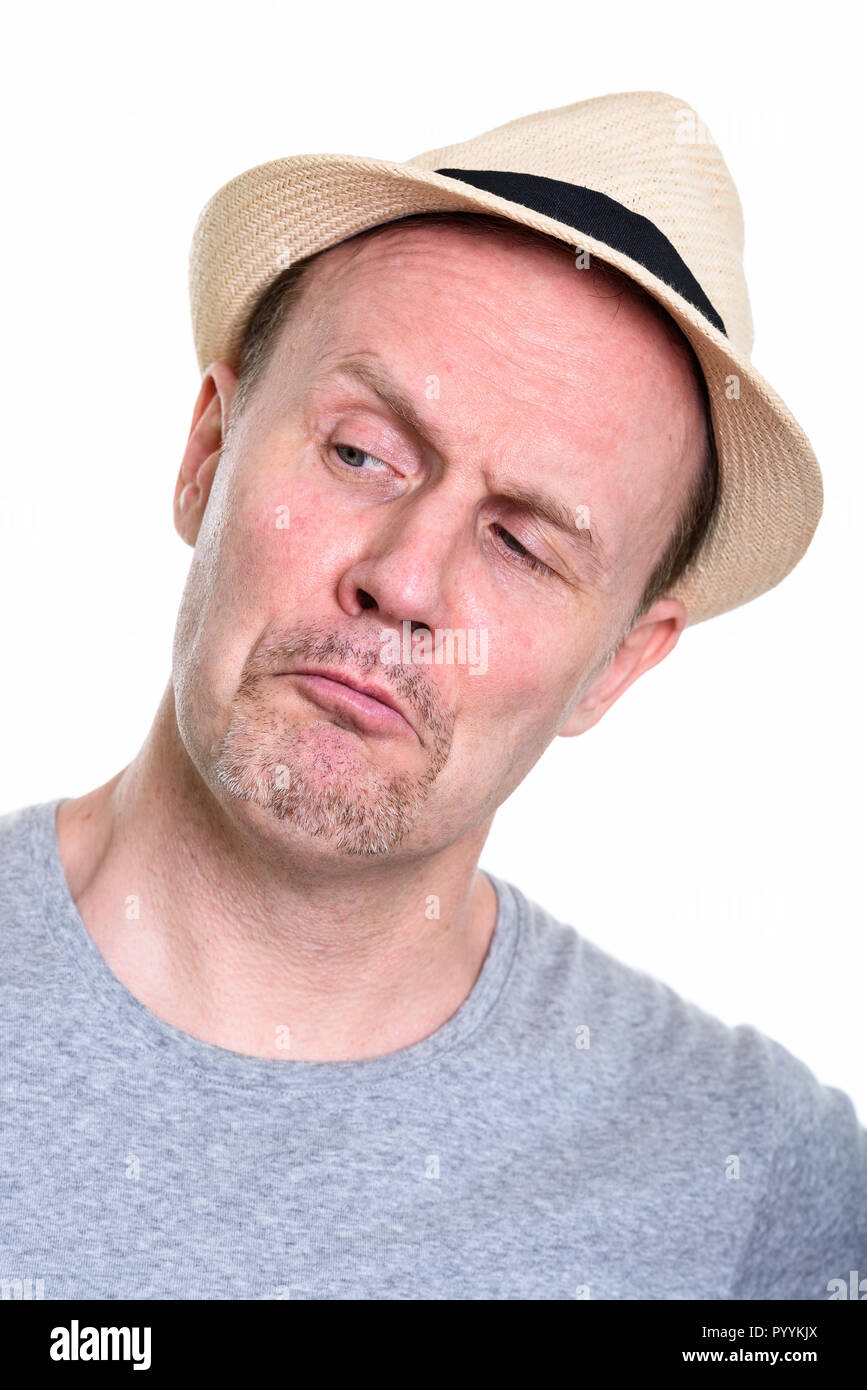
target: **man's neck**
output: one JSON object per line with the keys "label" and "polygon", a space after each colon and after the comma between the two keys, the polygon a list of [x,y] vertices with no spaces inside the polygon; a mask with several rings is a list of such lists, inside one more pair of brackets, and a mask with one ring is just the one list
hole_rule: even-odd
{"label": "man's neck", "polygon": [[137,758],[105,785],[58,808],[57,833],[62,864],[79,915],[110,969],[144,1005],[167,1023],[195,1037],[247,1055],[303,1060],[348,1060],[395,1052],[433,1033],[455,1013],[472,989],[488,951],[496,921],[496,890],[475,865],[491,822],[444,850],[424,856],[376,862],[325,857],[322,848],[290,849],[279,822],[253,821],[249,806],[223,807],[200,779],[181,742],[169,685],[147,739]]}

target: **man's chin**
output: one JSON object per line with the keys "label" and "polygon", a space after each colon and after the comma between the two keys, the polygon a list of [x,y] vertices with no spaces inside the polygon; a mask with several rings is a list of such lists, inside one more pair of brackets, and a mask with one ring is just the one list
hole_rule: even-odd
{"label": "man's chin", "polygon": [[221,743],[213,770],[216,783],[234,800],[257,806],[275,826],[282,825],[310,842],[346,855],[384,855],[399,846],[410,832],[427,793],[431,777],[382,774],[356,750],[344,730],[333,730],[340,738],[307,725],[288,740],[256,742],[249,730],[235,723]]}

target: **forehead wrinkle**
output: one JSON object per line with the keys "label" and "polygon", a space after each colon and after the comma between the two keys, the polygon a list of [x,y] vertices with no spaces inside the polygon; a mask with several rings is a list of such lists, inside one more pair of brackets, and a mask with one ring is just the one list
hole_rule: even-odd
{"label": "forehead wrinkle", "polygon": [[[492,383],[511,371],[513,378],[500,394],[515,419],[520,418],[522,405],[562,419],[562,411],[549,402],[550,387],[567,389],[571,401],[619,406],[622,384],[618,373],[613,384],[600,371],[599,350],[590,324],[584,323],[582,314],[567,314],[562,306],[542,308],[537,297],[516,292],[499,295],[481,293],[471,255],[466,266],[460,257],[450,268],[465,271],[472,292],[469,296],[481,322],[455,315],[455,307],[436,275],[425,281],[425,312],[441,322],[451,340],[456,330],[466,348],[472,340],[482,349],[480,359],[464,364],[462,371],[484,378],[476,388],[489,409]],[[375,255],[395,250],[374,240],[351,249],[361,259],[331,266],[324,293],[320,288],[317,317],[328,322],[328,334],[343,336],[357,318],[366,318],[340,283],[344,275],[373,274],[376,291],[375,315],[385,310],[386,323],[402,338],[409,297],[405,292],[395,304],[390,296],[391,284],[377,285],[383,273]],[[424,420],[411,399],[390,379],[386,362],[375,349],[345,355],[365,364],[353,373],[384,399],[391,392],[395,413],[439,448],[446,447],[440,428],[432,419]],[[413,251],[423,263],[435,253],[410,237],[407,245],[398,244],[400,262],[414,257],[405,254]],[[397,320],[389,311],[389,306],[398,310]],[[522,359],[518,350],[522,345],[526,353]],[[351,316],[346,319],[347,299]],[[548,341],[552,329],[555,343]]]}

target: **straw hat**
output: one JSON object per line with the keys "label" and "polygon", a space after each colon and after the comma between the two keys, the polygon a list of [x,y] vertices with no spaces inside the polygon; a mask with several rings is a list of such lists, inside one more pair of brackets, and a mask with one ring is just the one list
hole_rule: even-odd
{"label": "straw hat", "polygon": [[467,141],[427,152],[403,163],[351,155],[299,154],[254,167],[228,182],[209,200],[198,220],[190,254],[190,293],[195,345],[201,371],[219,358],[235,364],[249,315],[261,290],[291,263],[373,226],[416,212],[450,209],[497,213],[562,240],[626,272],[665,307],[692,343],[708,385],[720,473],[716,512],[702,546],[671,595],[683,601],[691,625],[743,604],[779,583],[805,553],[822,513],[822,479],[810,442],[780,398],[749,363],[754,331],[742,265],[743,227],[739,197],[722,155],[689,105],[661,92],[639,92],[606,96],[522,117]]}

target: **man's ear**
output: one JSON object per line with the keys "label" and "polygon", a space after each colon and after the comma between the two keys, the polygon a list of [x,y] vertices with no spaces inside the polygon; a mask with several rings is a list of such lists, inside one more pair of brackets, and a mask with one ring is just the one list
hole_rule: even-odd
{"label": "man's ear", "polygon": [[612,658],[592,682],[559,731],[561,736],[574,736],[591,728],[638,677],[660,661],[674,648],[687,621],[687,609],[676,599],[662,598],[657,601],[620,642]]}
{"label": "man's ear", "polygon": [[188,440],[179,471],[174,498],[174,523],[179,535],[191,546],[195,546],[225,436],[231,404],[237,385],[237,376],[228,363],[219,361],[210,365],[205,371],[194,409]]}

